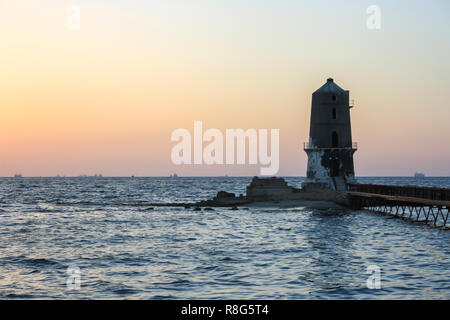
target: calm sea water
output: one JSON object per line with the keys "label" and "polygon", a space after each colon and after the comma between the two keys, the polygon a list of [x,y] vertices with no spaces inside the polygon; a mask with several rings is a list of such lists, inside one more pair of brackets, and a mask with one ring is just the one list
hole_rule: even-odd
{"label": "calm sea water", "polygon": [[[213,197],[219,189],[243,194],[251,178],[223,178],[42,178],[0,178],[0,298],[127,299],[223,299],[392,299],[450,298],[450,232],[363,211],[310,209],[306,208],[253,208],[234,211],[223,209],[200,212],[182,208],[150,208],[148,202],[189,202]],[[450,188],[450,178],[428,178],[417,180],[410,178],[359,178],[360,183],[415,184]],[[370,264],[381,268],[381,289],[367,289],[367,268]],[[67,268],[72,265],[80,268],[80,290],[67,288]],[[299,186],[303,178],[286,178],[291,185]]]}

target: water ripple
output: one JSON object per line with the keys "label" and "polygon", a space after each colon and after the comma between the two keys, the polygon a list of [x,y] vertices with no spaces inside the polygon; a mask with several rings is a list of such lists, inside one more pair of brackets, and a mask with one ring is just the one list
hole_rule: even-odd
{"label": "water ripple", "polygon": [[[450,298],[450,283],[449,232],[367,212],[335,209],[281,208],[247,208],[235,211],[217,208],[213,211],[196,212],[191,209],[151,207],[148,203],[163,202],[190,202],[212,197],[219,189],[243,194],[250,178],[99,178],[95,179],[67,178],[0,179],[0,298],[13,299],[63,298],[68,299],[183,299],[187,298],[210,299],[397,299]],[[372,264],[381,268],[381,290],[367,289],[367,268]],[[79,267],[81,288],[76,290],[67,287],[69,265]],[[364,182],[399,184],[414,184],[407,178],[363,178]],[[421,182],[426,185],[450,187],[450,178],[427,178]],[[286,178],[291,185],[299,187],[302,178]]]}

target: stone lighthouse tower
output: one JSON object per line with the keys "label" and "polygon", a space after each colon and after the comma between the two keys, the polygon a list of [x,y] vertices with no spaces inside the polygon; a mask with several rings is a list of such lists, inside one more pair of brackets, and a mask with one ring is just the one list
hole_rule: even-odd
{"label": "stone lighthouse tower", "polygon": [[357,148],[356,143],[352,143],[350,114],[349,91],[344,90],[337,85],[332,78],[329,78],[325,84],[312,94],[312,100],[309,141],[303,145],[308,157],[307,178],[302,186],[307,187],[315,187],[343,191],[347,189],[347,184],[355,182],[354,171],[353,155]]}

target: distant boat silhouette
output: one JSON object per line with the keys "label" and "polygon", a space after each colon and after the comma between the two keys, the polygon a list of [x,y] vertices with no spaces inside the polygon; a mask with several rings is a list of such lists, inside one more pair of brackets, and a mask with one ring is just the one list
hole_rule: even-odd
{"label": "distant boat silhouette", "polygon": [[23,177],[22,174],[16,174],[15,173],[14,178],[22,178]]}
{"label": "distant boat silhouette", "polygon": [[178,176],[175,172],[173,175],[170,175],[171,178],[178,178]]}

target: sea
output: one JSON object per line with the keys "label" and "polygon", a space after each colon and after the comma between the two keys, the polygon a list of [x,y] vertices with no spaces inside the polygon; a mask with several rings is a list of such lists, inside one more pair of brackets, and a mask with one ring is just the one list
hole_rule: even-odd
{"label": "sea", "polygon": [[[54,178],[0,178],[0,299],[450,299],[450,231],[410,222],[372,212],[331,208],[314,209],[303,207],[241,207],[237,210],[214,208],[210,211],[196,211],[182,207],[157,207],[150,204],[190,202],[212,198],[220,190],[243,194],[252,177],[107,178],[102,177]],[[450,178],[360,177],[358,182],[397,185],[417,185],[450,188]],[[290,186],[300,187],[304,177],[285,177]]]}

